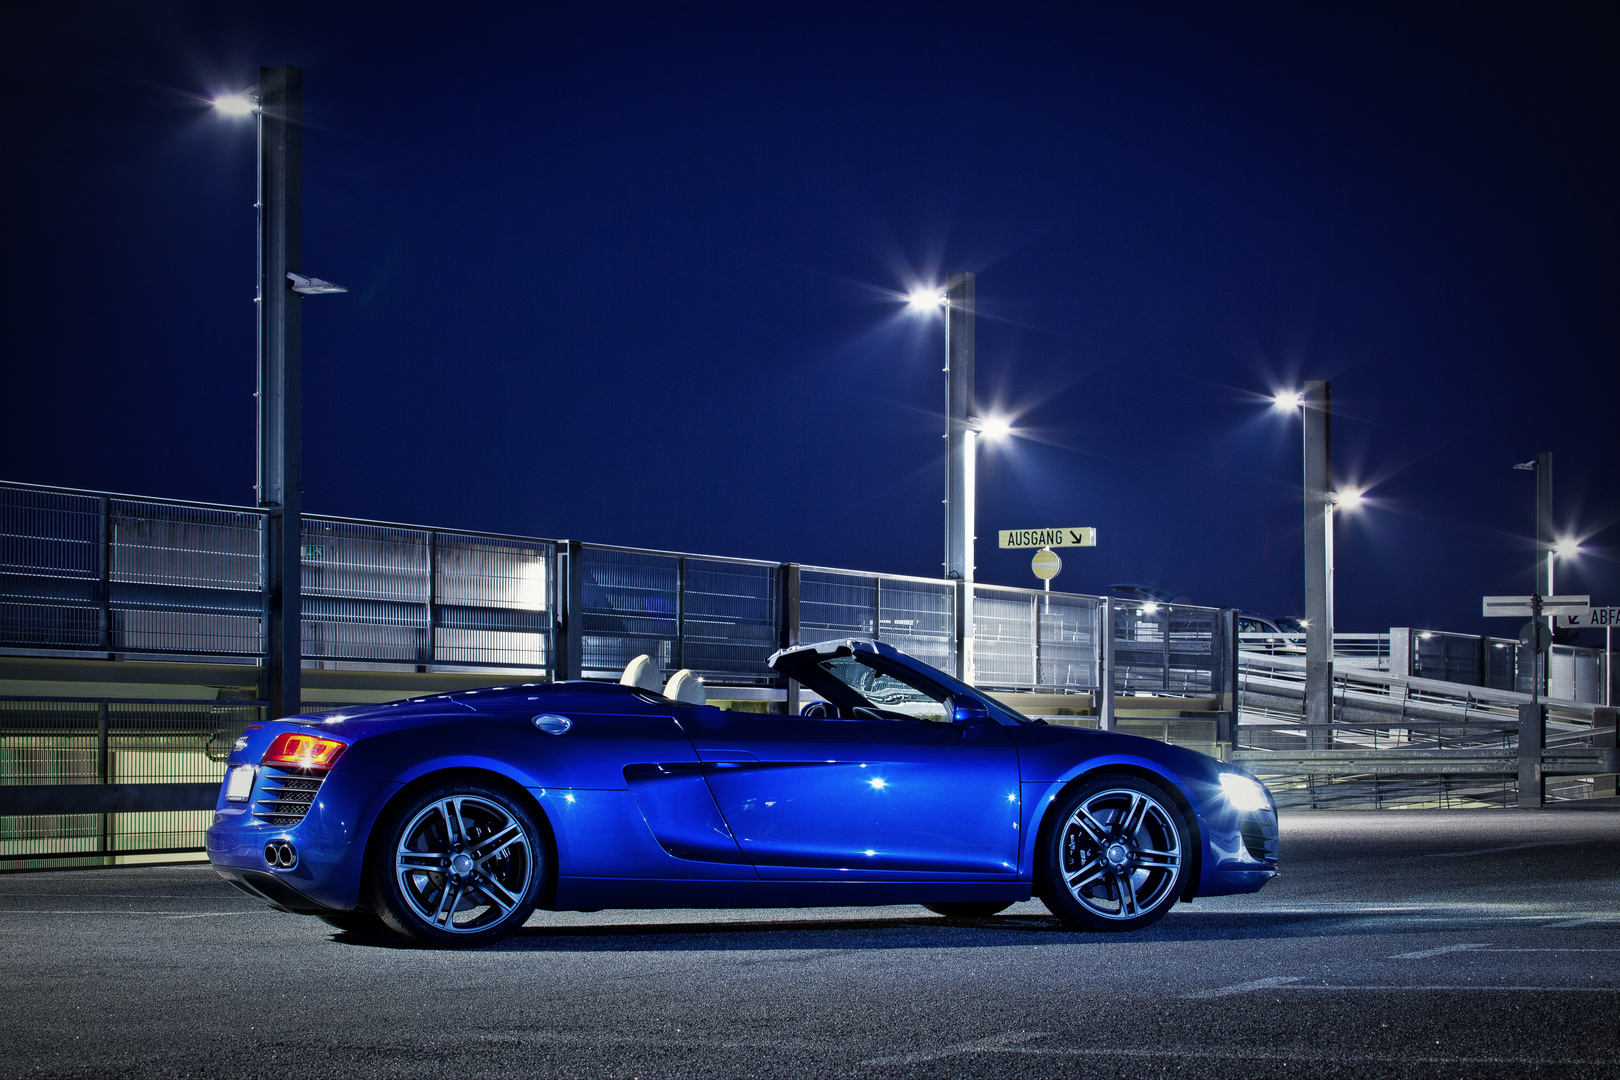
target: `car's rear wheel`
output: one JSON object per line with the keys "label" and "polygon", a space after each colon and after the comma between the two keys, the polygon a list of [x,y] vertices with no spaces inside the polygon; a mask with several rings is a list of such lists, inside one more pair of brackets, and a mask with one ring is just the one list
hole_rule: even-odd
{"label": "car's rear wheel", "polygon": [[1037,854],[1037,885],[1043,903],[1064,922],[1100,932],[1137,930],[1157,920],[1177,902],[1186,884],[1192,834],[1174,800],[1159,785],[1132,775],[1108,774],[1086,783],[1059,800]]}
{"label": "car's rear wheel", "polygon": [[420,792],[391,813],[373,845],[369,877],[372,905],[390,929],[422,943],[440,946],[471,947],[491,943],[517,930],[532,912],[549,868],[541,828],[530,810],[515,793],[501,787],[477,783],[453,783]]}
{"label": "car's rear wheel", "polygon": [[993,916],[1011,906],[1011,902],[983,901],[979,902],[956,902],[930,903],[922,905],[927,909],[948,918],[980,918]]}

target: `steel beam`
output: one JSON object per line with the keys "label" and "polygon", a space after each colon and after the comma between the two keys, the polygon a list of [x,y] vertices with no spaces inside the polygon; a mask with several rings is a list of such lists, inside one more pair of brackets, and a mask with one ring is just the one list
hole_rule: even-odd
{"label": "steel beam", "polygon": [[269,600],[264,694],[271,718],[297,713],[301,707],[301,315],[301,297],[289,287],[288,273],[301,270],[301,182],[302,72],[298,67],[260,68],[258,127],[259,159],[258,401],[257,504],[267,512],[266,590]]}
{"label": "steel beam", "polygon": [[945,577],[958,582],[955,625],[957,675],[965,682],[973,682],[972,668],[975,492],[975,435],[969,420],[975,416],[975,276],[971,273],[952,273],[946,279],[946,416]]}
{"label": "steel beam", "polygon": [[1331,742],[1333,666],[1333,528],[1331,466],[1331,415],[1330,382],[1308,381],[1303,394],[1305,591],[1307,624],[1305,712],[1310,750],[1328,749]]}
{"label": "steel beam", "polygon": [[1518,766],[1518,807],[1523,808],[1539,808],[1544,804],[1545,792],[1543,765],[1543,751],[1545,740],[1545,708],[1539,704],[1519,705]]}

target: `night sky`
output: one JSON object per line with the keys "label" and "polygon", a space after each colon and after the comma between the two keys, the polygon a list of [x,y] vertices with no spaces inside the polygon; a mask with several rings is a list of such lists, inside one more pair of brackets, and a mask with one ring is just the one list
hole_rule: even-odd
{"label": "night sky", "polygon": [[1338,628],[1357,632],[1408,626],[1512,634],[1518,623],[1480,618],[1481,595],[1531,591],[1534,476],[1510,466],[1552,450],[1559,525],[1585,538],[1585,554],[1558,567],[1558,588],[1620,605],[1620,439],[1615,27],[1593,6],[1203,4],[511,5],[65,3],[11,7],[3,17],[4,352],[0,354],[0,479],[251,505],[254,465],[253,124],[225,120],[206,100],[255,83],[259,63],[305,68],[304,271],[351,288],[304,302],[306,511],[938,577],[942,550],[942,324],[905,313],[900,294],[957,270],[978,274],[979,411],[1014,415],[1022,437],[979,458],[979,580],[1032,587],[1028,553],[995,550],[996,529],[1096,525],[1100,547],[1068,551],[1056,588],[1091,593],[1130,580],[1206,602],[1295,615],[1303,609],[1300,423],[1267,408],[1268,393],[1307,378],[1332,379],[1337,480],[1369,486],[1370,505],[1337,532]]}

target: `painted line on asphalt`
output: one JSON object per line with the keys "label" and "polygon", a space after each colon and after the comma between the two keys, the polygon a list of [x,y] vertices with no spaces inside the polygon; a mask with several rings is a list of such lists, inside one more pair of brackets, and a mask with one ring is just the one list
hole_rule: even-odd
{"label": "painted line on asphalt", "polygon": [[878,1057],[864,1060],[859,1063],[864,1066],[881,1065],[906,1065],[923,1063],[957,1055],[1008,1050],[1019,1043],[1045,1037],[1050,1033],[1017,1031],[998,1034],[979,1039],[929,1050],[918,1050],[906,1054]]}
{"label": "painted line on asphalt", "polygon": [[1304,977],[1288,977],[1262,978],[1228,986],[1180,995],[1185,999],[1204,999],[1244,993],[1263,989],[1283,987],[1301,981]]}
{"label": "painted line on asphalt", "polygon": [[1128,1057],[1254,1061],[1261,1060],[1278,1060],[1296,1062],[1370,1063],[1385,1064],[1508,1065],[1545,1067],[1549,1065],[1613,1067],[1613,1057],[1596,1058],[1503,1057],[1385,1054],[1317,1054],[1268,1048],[1260,1052],[1251,1048],[1228,1051],[1182,1048],[1107,1048],[1085,1047],[1050,1048],[1038,1047],[999,1047],[983,1052],[1037,1056],[1097,1057]]}
{"label": "painted line on asphalt", "polygon": [[[66,915],[100,915],[142,917],[160,917],[174,919],[261,914],[260,909],[248,910],[205,912],[92,910],[52,909],[0,909],[0,915],[21,914]],[[273,909],[265,908],[262,911],[268,911]]]}
{"label": "painted line on asphalt", "polygon": [[1470,992],[1600,993],[1620,995],[1620,986],[1543,986],[1467,984],[1425,984],[1379,985],[1308,983],[1291,980],[1257,980],[1253,983],[1190,994],[1180,995],[1184,999],[1209,998],[1262,990],[1404,993],[1421,992]]}
{"label": "painted line on asphalt", "polygon": [[1585,916],[1544,924],[1541,929],[1556,929],[1569,928],[1620,921],[1620,917],[1612,916]]}
{"label": "painted line on asphalt", "polygon": [[1467,857],[1555,846],[1570,845],[1591,842],[1585,838],[1542,841],[1499,847],[1450,852],[1426,853],[1424,857],[1439,858]]}
{"label": "painted line on asphalt", "polygon": [[1489,949],[1492,943],[1464,943],[1392,955],[1388,959],[1404,959],[1409,960],[1429,958],[1452,953]]}
{"label": "painted line on asphalt", "polygon": [[1620,948],[1590,948],[1568,947],[1543,947],[1531,948],[1509,947],[1507,948],[1494,948],[1483,951],[1495,953],[1609,953],[1620,952]]}

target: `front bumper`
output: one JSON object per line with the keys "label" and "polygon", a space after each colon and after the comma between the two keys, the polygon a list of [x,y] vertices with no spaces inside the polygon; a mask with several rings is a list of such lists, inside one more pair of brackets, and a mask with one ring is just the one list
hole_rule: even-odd
{"label": "front bumper", "polygon": [[[227,802],[223,786],[211,826],[206,835],[207,857],[222,877],[275,907],[306,913],[353,910],[359,902],[366,840],[380,810],[399,784],[334,769],[321,783],[307,812],[297,822],[267,820],[254,812],[262,807],[261,788],[268,776],[261,769],[248,802]],[[266,856],[266,846],[273,844],[290,844],[297,857],[289,867],[284,858],[273,864]]]}

